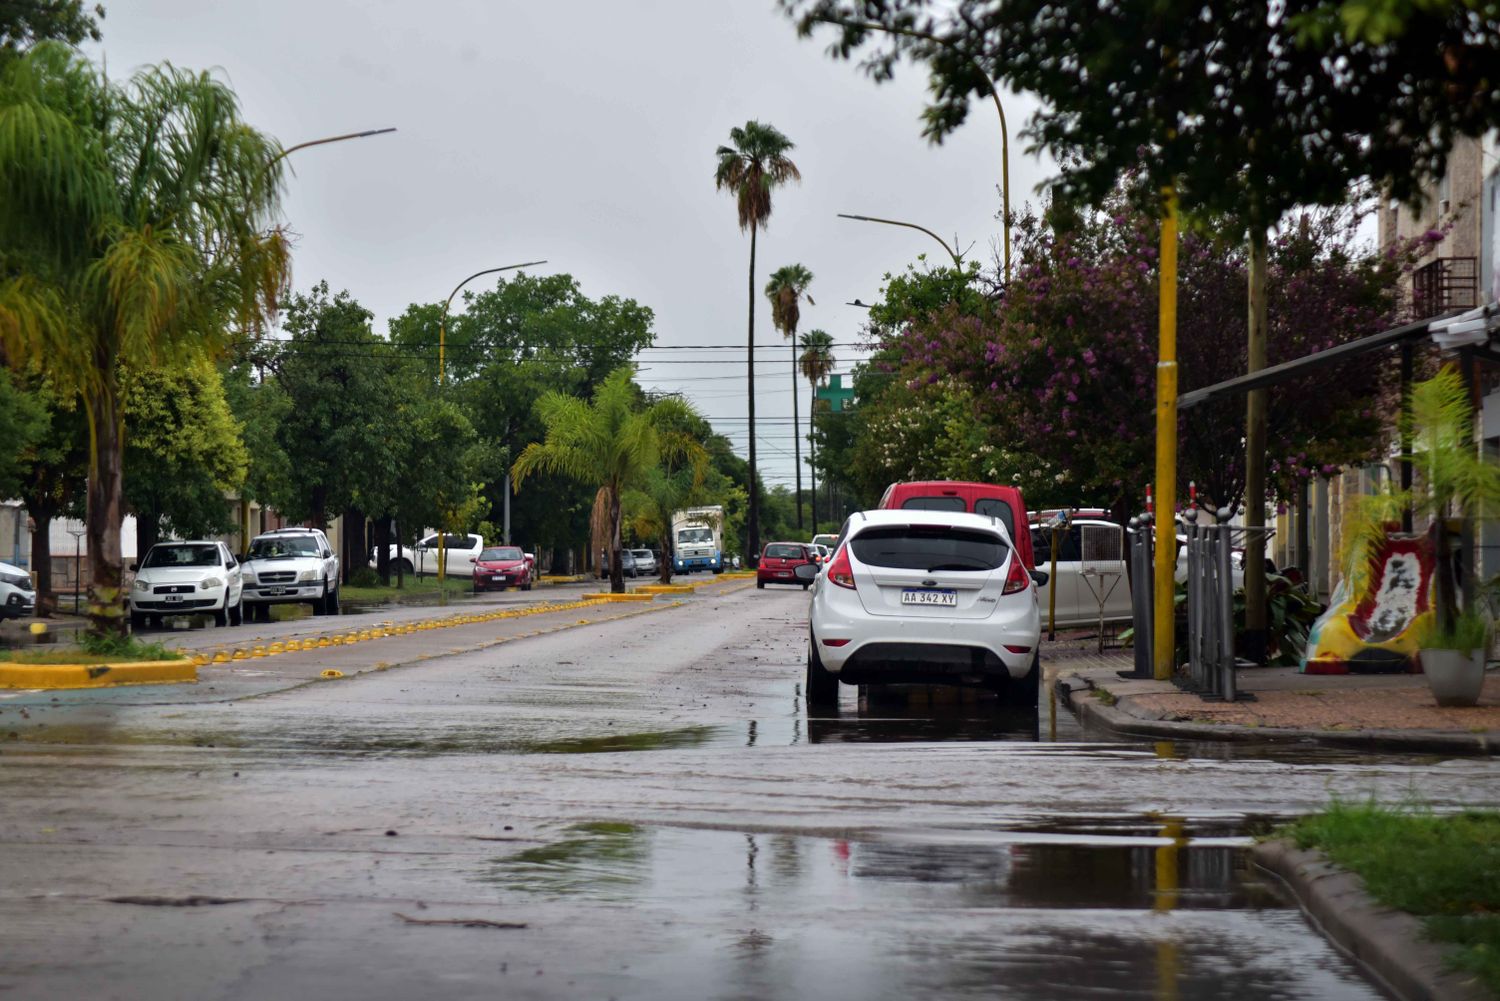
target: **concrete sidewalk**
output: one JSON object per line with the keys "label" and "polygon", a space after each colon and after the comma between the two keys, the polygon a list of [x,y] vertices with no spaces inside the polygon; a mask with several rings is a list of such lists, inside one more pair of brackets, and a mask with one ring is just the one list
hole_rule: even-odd
{"label": "concrete sidewalk", "polygon": [[1302,675],[1294,668],[1249,668],[1236,672],[1237,687],[1255,698],[1231,703],[1208,701],[1167,681],[1123,679],[1118,672],[1133,670],[1130,650],[1100,654],[1065,644],[1043,650],[1043,660],[1074,711],[1082,718],[1120,732],[1189,740],[1308,740],[1402,751],[1492,755],[1500,751],[1500,671],[1490,670],[1479,705],[1471,708],[1437,707],[1423,675]]}

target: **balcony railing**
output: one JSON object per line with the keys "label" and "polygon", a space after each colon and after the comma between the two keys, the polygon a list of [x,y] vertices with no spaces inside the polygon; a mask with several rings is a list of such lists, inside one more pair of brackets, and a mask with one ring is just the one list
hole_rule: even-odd
{"label": "balcony railing", "polygon": [[1416,318],[1434,316],[1457,309],[1471,309],[1478,305],[1478,267],[1476,257],[1442,257],[1434,260],[1413,272],[1413,310]]}

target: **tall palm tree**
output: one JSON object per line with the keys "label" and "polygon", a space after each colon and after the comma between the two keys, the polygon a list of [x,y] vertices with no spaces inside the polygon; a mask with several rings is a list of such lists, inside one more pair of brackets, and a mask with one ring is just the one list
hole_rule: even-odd
{"label": "tall palm tree", "polygon": [[513,487],[519,492],[525,480],[534,473],[556,473],[598,487],[608,508],[611,591],[624,593],[621,554],[622,497],[626,489],[641,481],[664,462],[686,462],[701,471],[709,458],[701,443],[679,429],[697,418],[691,406],[672,396],[660,399],[646,407],[639,406],[639,389],[632,383],[632,367],[626,365],[612,372],[596,389],[591,402],[552,390],[537,400],[536,411],[546,428],[545,440],[529,444],[512,466]]}
{"label": "tall palm tree", "polygon": [[786,155],[794,146],[793,142],[775,128],[752,120],[730,130],[730,145],[717,147],[715,179],[717,190],[729,190],[736,199],[740,229],[750,233],[747,390],[748,420],[748,497],[747,528],[749,555],[753,559],[760,551],[759,502],[757,485],[754,370],[755,253],[757,231],[766,225],[772,211],[772,193],[775,188],[801,177],[798,168]]}
{"label": "tall palm tree", "polygon": [[790,341],[792,353],[791,358],[792,397],[794,406],[794,460],[796,471],[797,526],[800,532],[803,526],[799,418],[796,385],[798,370],[797,330],[800,320],[800,302],[804,297],[809,304],[815,304],[806,290],[813,279],[812,272],[799,263],[781,267],[773,272],[764,292],[771,303],[773,325]]}
{"label": "tall palm tree", "polygon": [[92,632],[124,634],[121,542],[124,429],[120,367],[180,366],[218,351],[232,328],[255,330],[272,312],[289,276],[289,252],[281,231],[269,227],[277,202],[279,145],[242,122],[234,94],[221,80],[164,66],[144,69],[125,84],[113,83],[81,54],[57,43],[43,43],[0,67],[0,297],[0,342],[13,365],[44,370],[60,392],[80,398],[90,431],[86,529],[90,580],[88,611]]}
{"label": "tall palm tree", "polygon": [[[815,439],[811,433],[814,426],[817,388],[834,370],[835,360],[832,350],[834,339],[823,330],[811,330],[803,338],[804,350],[800,358],[801,371],[810,384],[809,435],[810,449],[815,449]],[[816,493],[816,457],[814,453],[810,461],[812,480],[812,508],[811,527],[813,536],[817,534]]]}

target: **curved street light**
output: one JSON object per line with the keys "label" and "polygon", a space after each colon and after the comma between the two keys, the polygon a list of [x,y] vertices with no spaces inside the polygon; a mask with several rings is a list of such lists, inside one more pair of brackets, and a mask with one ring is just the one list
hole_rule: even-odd
{"label": "curved street light", "polygon": [[523,267],[547,264],[546,260],[540,260],[482,270],[468,276],[455,287],[445,302],[440,323],[439,354],[439,386],[445,382],[445,338],[446,320],[452,300],[464,286],[475,278],[488,274],[517,269]]}
{"label": "curved street light", "polygon": [[918,39],[945,47],[966,60],[988,83],[992,99],[997,111],[1002,135],[1002,179],[1004,262],[1005,277],[1008,285],[1011,272],[1011,229],[1008,125],[998,87],[976,58],[952,41],[913,29],[892,28],[874,22],[848,21],[830,16],[816,15],[811,19],[840,27],[848,27],[899,35]]}
{"label": "curved street light", "polygon": [[962,261],[962,255],[934,232],[922,226],[912,223],[860,215],[837,213],[838,217],[847,219],[884,224],[914,229],[929,235],[940,244],[953,260],[955,269],[961,272],[963,268]]}

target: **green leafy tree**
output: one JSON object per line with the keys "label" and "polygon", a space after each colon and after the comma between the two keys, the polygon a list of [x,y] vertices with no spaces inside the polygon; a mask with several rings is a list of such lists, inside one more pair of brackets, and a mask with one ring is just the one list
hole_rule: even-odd
{"label": "green leafy tree", "polygon": [[11,429],[15,439],[13,494],[21,499],[32,521],[30,568],[36,573],[38,585],[38,616],[50,617],[56,609],[56,594],[52,581],[50,539],[50,522],[60,515],[82,515],[82,499],[87,469],[87,427],[81,410],[73,400],[61,400],[45,376],[34,373],[7,373],[3,374],[16,398],[10,405],[15,416]]}
{"label": "green leafy tree", "polygon": [[242,122],[232,90],[213,77],[164,66],[143,70],[125,84],[114,83],[81,55],[49,41],[0,66],[0,242],[6,262],[0,270],[0,339],[12,364],[43,364],[58,393],[80,399],[89,424],[88,537],[91,630],[97,634],[124,634],[120,533],[123,516],[124,412],[120,365],[142,368],[183,363],[216,352],[232,325],[253,328],[271,312],[288,273],[288,251],[281,232],[270,227],[278,178],[277,144]]}
{"label": "green leafy tree", "polygon": [[[653,310],[633,300],[613,295],[589,297],[570,274],[535,276],[522,273],[498,282],[492,289],[464,295],[463,312],[449,317],[447,331],[447,379],[452,397],[469,417],[487,454],[481,477],[487,502],[486,520],[499,524],[503,516],[506,468],[528,443],[541,440],[545,431],[534,406],[549,390],[587,398],[605,377],[654,341]],[[573,546],[585,535],[594,493],[564,476],[542,473],[529,492],[513,496],[512,515],[516,535],[541,549]],[[415,304],[391,323],[391,341],[396,352],[434,379],[441,304]]]}
{"label": "green leafy tree", "polygon": [[623,494],[626,489],[640,482],[664,461],[698,464],[705,460],[703,445],[679,428],[694,416],[691,406],[671,396],[642,407],[638,388],[632,383],[630,367],[622,367],[604,379],[590,402],[558,392],[547,393],[537,403],[538,413],[547,429],[544,441],[530,443],[513,464],[512,473],[518,493],[526,478],[543,471],[564,475],[603,491],[608,508],[611,588],[614,593],[624,592],[620,555]]}
{"label": "green leafy tree", "polygon": [[800,180],[800,170],[787,155],[794,147],[794,143],[773,126],[750,120],[742,127],[730,129],[730,145],[722,145],[716,149],[715,183],[718,190],[731,192],[736,201],[740,230],[750,232],[747,357],[748,457],[747,493],[749,497],[748,516],[748,547],[754,555],[760,551],[759,496],[756,450],[754,363],[755,327],[754,323],[756,238],[759,230],[767,225],[773,209],[772,195],[775,189],[791,181]]}
{"label": "green leafy tree", "polygon": [[15,497],[19,492],[27,467],[27,457],[38,445],[46,432],[47,424],[46,406],[36,394],[29,392],[4,369],[0,367],[0,441],[4,441],[7,447],[0,450],[0,497]]}
{"label": "green leafy tree", "polygon": [[790,264],[782,267],[773,272],[764,292],[771,304],[773,325],[789,340],[791,348],[791,375],[794,410],[794,461],[796,477],[797,528],[802,529],[801,440],[797,399],[798,345],[797,333],[800,320],[800,301],[806,299],[809,304],[815,304],[807,290],[813,279],[812,273],[802,264]]}
{"label": "green leafy tree", "polygon": [[126,503],[137,519],[137,552],[142,554],[165,533],[187,539],[226,532],[233,526],[226,495],[238,492],[244,483],[248,458],[241,436],[242,427],[232,414],[217,367],[205,360],[187,367],[137,370],[127,368],[122,374],[127,436],[123,483]]}
{"label": "green leafy tree", "polygon": [[88,4],[81,0],[6,0],[0,3],[0,62],[41,41],[55,40],[76,46],[86,40],[97,42],[101,40],[98,22],[104,19],[105,12],[102,4]]}

